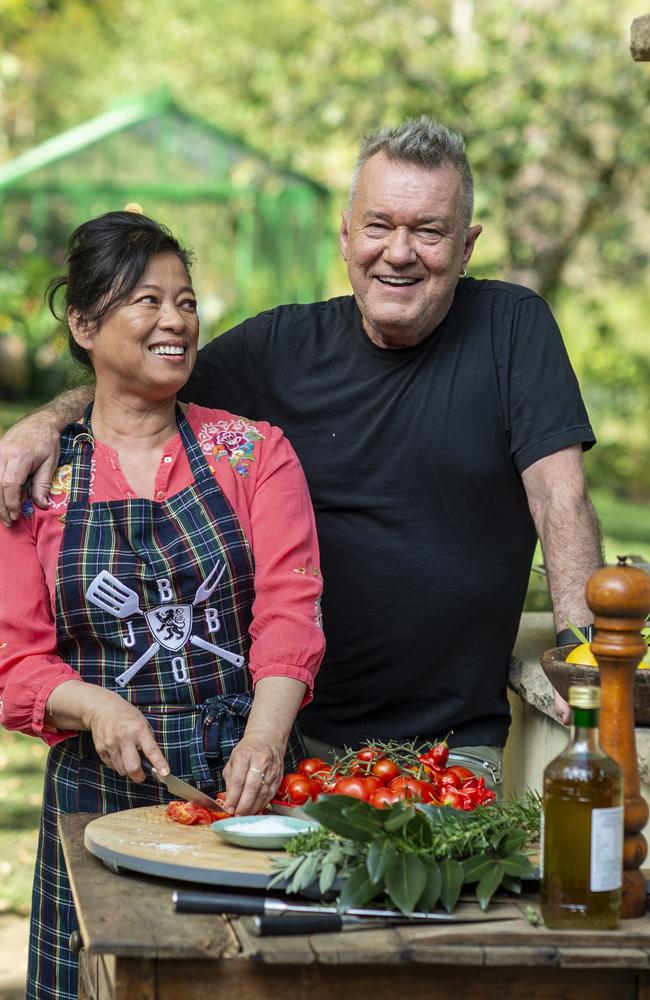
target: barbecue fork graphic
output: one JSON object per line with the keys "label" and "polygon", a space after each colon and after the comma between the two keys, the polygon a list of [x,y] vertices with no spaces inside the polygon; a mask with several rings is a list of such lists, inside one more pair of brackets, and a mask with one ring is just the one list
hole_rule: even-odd
{"label": "barbecue fork graphic", "polygon": [[[136,614],[143,616],[151,632],[155,635],[151,620],[153,616],[163,611],[176,610],[187,611],[187,626],[182,635],[171,645],[163,642],[168,648],[176,649],[184,645],[191,627],[193,607],[210,597],[216,588],[227,567],[225,561],[222,567],[217,562],[208,576],[198,588],[191,607],[184,605],[163,605],[146,614],[139,606],[139,597],[137,593],[122,583],[108,571],[102,571],[93,579],[86,592],[86,599],[95,606],[121,620]],[[116,677],[117,684],[121,687],[126,686],[139,670],[156,655],[162,644],[155,640],[142,655],[125,671]],[[231,652],[194,635],[190,635],[189,640],[192,645],[207,651],[212,652],[236,666],[241,667],[245,661],[243,656]]]}

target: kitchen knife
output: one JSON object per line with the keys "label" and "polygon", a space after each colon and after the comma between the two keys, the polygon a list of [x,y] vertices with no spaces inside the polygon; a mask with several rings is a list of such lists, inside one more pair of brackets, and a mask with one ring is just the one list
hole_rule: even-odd
{"label": "kitchen knife", "polygon": [[146,773],[152,776],[159,782],[165,785],[171,794],[181,799],[191,801],[210,809],[225,813],[226,811],[220,803],[192,785],[170,774],[166,776],[161,776],[146,758],[141,757],[142,766]]}
{"label": "kitchen knife", "polygon": [[251,933],[257,936],[279,936],[310,935],[320,933],[335,933],[345,931],[375,929],[408,923],[408,917],[401,920],[381,920],[373,918],[367,920],[335,914],[328,914],[319,916],[299,915],[294,915],[282,917],[272,916],[252,916],[246,925]]}
{"label": "kitchen knife", "polygon": [[[277,898],[247,896],[228,893],[218,893],[189,890],[175,890],[172,895],[173,910],[177,913],[234,914],[269,918],[283,923],[299,915],[311,918],[315,920],[327,917],[352,917],[364,919],[395,919],[406,922],[435,923],[486,921],[486,914],[477,907],[474,914],[465,909],[462,914],[439,912],[414,912],[407,917],[400,911],[381,908],[350,908],[343,915],[335,906],[289,903]],[[506,912],[499,919],[515,919],[521,915],[517,912]],[[275,933],[283,933],[279,928]]]}

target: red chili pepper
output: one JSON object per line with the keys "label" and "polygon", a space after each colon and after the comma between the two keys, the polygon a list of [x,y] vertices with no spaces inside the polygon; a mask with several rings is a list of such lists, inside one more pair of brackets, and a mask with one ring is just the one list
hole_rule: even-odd
{"label": "red chili pepper", "polygon": [[445,769],[447,764],[449,753],[449,748],[447,742],[443,741],[434,745],[424,754],[418,755],[417,759],[426,766],[438,771]]}

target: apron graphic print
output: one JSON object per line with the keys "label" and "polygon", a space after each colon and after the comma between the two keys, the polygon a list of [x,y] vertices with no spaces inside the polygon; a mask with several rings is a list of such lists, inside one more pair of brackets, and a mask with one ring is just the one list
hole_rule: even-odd
{"label": "apron graphic print", "polygon": [[[88,602],[121,620],[129,619],[135,614],[143,617],[154,640],[147,649],[130,667],[115,678],[117,684],[124,688],[133,678],[158,652],[162,647],[177,655],[189,639],[190,644],[217,655],[238,667],[244,666],[244,657],[234,653],[191,633],[194,617],[194,608],[209,598],[218,585],[228,564],[220,559],[197,589],[192,605],[171,603],[175,596],[171,583],[166,577],[156,580],[161,601],[160,605],[146,612],[141,609],[139,595],[108,571],[102,571],[90,582],[85,595]],[[190,679],[185,656],[175,655],[171,662],[174,679],[179,683],[189,683]],[[209,635],[220,631],[221,625],[217,609],[207,606],[204,610],[206,628]],[[126,620],[127,635],[123,642],[126,649],[134,646],[136,641],[132,621]]]}

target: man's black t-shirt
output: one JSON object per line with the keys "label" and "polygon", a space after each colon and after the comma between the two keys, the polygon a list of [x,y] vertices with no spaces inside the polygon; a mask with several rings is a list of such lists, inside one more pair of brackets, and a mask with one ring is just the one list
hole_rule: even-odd
{"label": "man's black t-shirt", "polygon": [[526,590],[536,535],[519,473],[534,461],[578,442],[589,448],[595,441],[557,325],[544,301],[528,289],[502,282],[460,280],[448,317],[426,340],[413,348],[381,349],[368,340],[353,296],[314,304],[282,306],[252,318],[204,347],[182,397],[280,425],[292,443],[304,467],[316,513],[325,586],[323,613],[328,650],[316,682],[314,701],[299,715],[303,732],[328,743],[354,745],[367,738],[429,740],[453,730],[452,745],[504,744],[510,719],[505,680]]}

